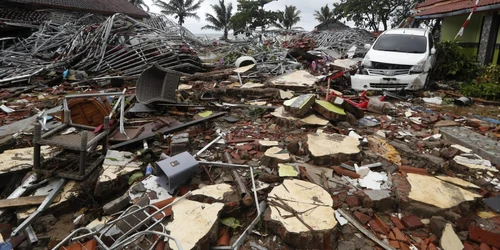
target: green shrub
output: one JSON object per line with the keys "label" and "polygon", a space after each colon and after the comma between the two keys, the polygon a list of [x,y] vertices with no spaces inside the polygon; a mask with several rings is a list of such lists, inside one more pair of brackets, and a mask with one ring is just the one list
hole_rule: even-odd
{"label": "green shrub", "polygon": [[467,83],[462,84],[460,91],[465,96],[482,98],[490,100],[500,100],[500,66],[494,65],[490,65],[485,67],[481,70],[479,75],[476,79],[471,81]]}
{"label": "green shrub", "polygon": [[436,57],[435,66],[431,76],[432,79],[437,80],[448,81],[452,80],[464,82],[470,82],[476,78],[481,70],[481,68],[475,59],[467,56],[462,53],[462,49],[456,42],[448,41],[443,41],[443,42],[436,44]]}

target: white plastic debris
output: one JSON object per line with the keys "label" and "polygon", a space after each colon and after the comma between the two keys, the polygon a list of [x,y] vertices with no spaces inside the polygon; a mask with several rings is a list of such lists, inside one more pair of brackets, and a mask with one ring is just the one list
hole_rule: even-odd
{"label": "white plastic debris", "polygon": [[422,98],[425,103],[435,104],[440,105],[442,104],[443,100],[441,97],[433,97],[429,98]]}

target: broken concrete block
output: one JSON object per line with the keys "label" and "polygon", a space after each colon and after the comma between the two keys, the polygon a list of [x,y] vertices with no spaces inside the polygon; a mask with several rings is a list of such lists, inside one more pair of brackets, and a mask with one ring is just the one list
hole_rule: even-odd
{"label": "broken concrete block", "polygon": [[466,157],[460,156],[454,156],[453,161],[457,164],[461,165],[473,170],[485,170],[494,172],[498,172],[500,171],[496,168],[492,166],[490,161],[482,159],[470,159]]}
{"label": "broken concrete block", "polygon": [[[31,169],[33,162],[33,146],[28,148],[21,148],[17,149],[7,150],[0,154],[0,175],[5,173],[17,171],[27,169]],[[41,146],[41,155],[43,159],[49,159],[54,152],[55,154],[56,148],[52,148],[48,146]]]}
{"label": "broken concrete block", "polygon": [[275,117],[281,119],[279,122],[287,122],[284,124],[288,125],[292,122],[299,121],[305,124],[310,125],[314,125],[323,126],[328,125],[329,121],[323,118],[319,117],[314,114],[312,114],[306,117],[301,119],[294,117],[288,112],[287,112],[283,106],[279,107],[275,110],[275,111],[270,114],[274,116]]}
{"label": "broken concrete block", "polygon": [[268,195],[268,201],[269,207],[266,213],[265,219],[272,230],[286,243],[300,249],[333,249],[335,233],[335,228],[337,224],[332,206],[333,201],[329,193],[319,186],[309,182],[298,180],[285,180],[282,185],[275,187]]}
{"label": "broken concrete block", "polygon": [[338,180],[333,177],[333,169],[323,167],[319,167],[308,164],[301,164],[300,166],[305,168],[308,174],[308,177],[311,177],[312,181],[318,185],[323,186],[324,182],[322,177],[323,175],[326,179],[328,183],[328,187],[333,189],[337,187],[337,182],[341,182],[342,184],[342,180]]}
{"label": "broken concrete block", "polygon": [[280,75],[269,80],[270,83],[278,87],[281,86],[288,88],[286,89],[305,88],[309,88],[313,86],[318,79],[307,71],[305,70],[299,70]]}
{"label": "broken concrete block", "polygon": [[434,176],[437,178],[443,181],[447,182],[466,188],[471,188],[480,189],[480,187],[472,183],[466,181],[459,178],[447,176]]}
{"label": "broken concrete block", "polygon": [[106,214],[110,215],[118,212],[124,209],[130,202],[130,198],[128,193],[126,191],[126,193],[119,197],[109,202],[105,205],[104,204],[103,210],[104,214]]}
{"label": "broken concrete block", "polygon": [[374,210],[381,211],[388,211],[394,208],[394,207],[397,203],[396,199],[392,197],[391,198],[391,194],[390,190],[363,190],[364,194],[367,196],[368,200],[364,202],[369,202]]}
{"label": "broken concrete block", "polygon": [[316,100],[313,106],[313,109],[327,119],[331,121],[333,120],[337,121],[341,121],[346,119],[346,115],[345,110],[341,108],[334,105],[326,101],[320,100]]}
{"label": "broken concrete block", "polygon": [[259,147],[259,151],[265,151],[272,147],[276,147],[279,146],[279,142],[277,141],[271,141],[263,140],[259,140],[258,143]]}
{"label": "broken concrete block", "polygon": [[443,209],[446,209],[454,207],[464,202],[473,200],[482,196],[449,183],[445,182],[433,177],[416,174],[409,174],[406,175],[408,181],[411,186],[411,190],[408,197],[413,200]]}
{"label": "broken concrete block", "polygon": [[[159,177],[158,176],[150,175],[143,180],[139,183],[131,187],[131,191],[129,193],[130,200],[134,201],[137,200],[144,195],[145,196],[150,198],[151,204],[168,199],[172,197],[168,192],[168,182],[167,177],[163,175]],[[135,188],[138,184],[140,188]],[[137,190],[133,192],[132,190]]]}
{"label": "broken concrete block", "polygon": [[364,114],[363,110],[362,110],[348,102],[343,98],[339,97],[334,97],[330,99],[329,102],[337,106],[342,108],[346,111],[352,114],[356,119],[360,119],[364,117]]}
{"label": "broken concrete block", "polygon": [[189,151],[190,149],[189,133],[182,133],[172,136],[170,144],[170,155],[173,156],[183,152]]}
{"label": "broken concrete block", "polygon": [[[166,225],[166,230],[170,232],[170,235],[178,240],[183,249],[202,249],[201,243],[206,242],[212,242],[216,241],[218,236],[219,214],[225,205],[222,203],[216,203],[208,204],[184,199],[173,205],[172,210],[173,221]],[[168,243],[170,248],[176,250],[178,249],[174,241],[170,240]]]}
{"label": "broken concrete block", "polygon": [[134,154],[127,152],[122,151],[108,150],[102,166],[103,169],[102,172],[98,178],[94,192],[94,196],[102,196],[110,193],[111,192],[115,192],[121,187],[117,187],[117,183],[121,177],[127,178],[128,175],[135,171],[141,170],[140,169],[141,162],[134,160]]}
{"label": "broken concrete block", "polygon": [[280,177],[297,177],[299,173],[298,172],[297,168],[295,166],[283,164],[278,164],[278,172]]}
{"label": "broken concrete block", "polygon": [[441,248],[444,250],[451,250],[464,249],[464,246],[459,238],[453,229],[452,225],[449,223],[447,223],[443,231],[440,241]]}
{"label": "broken concrete block", "polygon": [[284,102],[283,104],[286,110],[292,114],[294,116],[300,118],[304,117],[306,114],[310,109],[314,103],[315,101],[315,96],[312,94],[308,94],[306,95],[302,95],[291,99]]}
{"label": "broken concrete block", "polygon": [[440,216],[432,216],[430,220],[429,227],[430,231],[434,234],[439,238],[441,238],[442,234],[443,231],[448,222],[442,217]]}
{"label": "broken concrete block", "polygon": [[276,168],[277,167],[279,163],[286,163],[290,161],[290,155],[287,151],[282,149],[278,147],[272,147],[265,152],[264,155],[261,160],[261,164],[265,166],[270,167]]}
{"label": "broken concrete block", "polygon": [[234,191],[231,186],[231,185],[223,183],[223,184],[212,185],[208,185],[196,190],[192,191],[192,196],[202,196],[210,198],[216,201],[220,201],[221,202],[228,198]]}
{"label": "broken concrete block", "polygon": [[312,114],[300,120],[301,121],[304,123],[308,125],[312,125],[325,126],[329,123],[329,121],[325,119],[319,117],[314,114]]}
{"label": "broken concrete block", "polygon": [[386,141],[379,137],[377,137],[371,136],[367,138],[368,140],[368,145],[371,151],[378,154],[379,155],[385,159],[397,165],[397,166],[401,166],[401,157],[398,151],[391,145]]}
{"label": "broken concrete block", "polygon": [[321,166],[339,164],[355,157],[361,152],[359,148],[360,143],[358,139],[352,137],[336,134],[328,134],[321,132],[323,131],[318,130],[318,132],[314,134],[307,134],[307,147],[310,154],[315,163]]}

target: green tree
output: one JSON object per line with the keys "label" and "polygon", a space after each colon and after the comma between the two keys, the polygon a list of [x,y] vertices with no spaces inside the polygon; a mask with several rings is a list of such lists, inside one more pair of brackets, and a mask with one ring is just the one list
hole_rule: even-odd
{"label": "green tree", "polygon": [[224,33],[223,37],[226,41],[228,38],[228,32],[231,28],[232,7],[232,3],[225,5],[224,0],[219,0],[219,4],[215,5],[212,4],[211,6],[215,13],[215,16],[211,14],[207,13],[205,20],[211,24],[202,27],[202,29],[210,29],[218,31],[223,31]]}
{"label": "green tree", "polygon": [[129,2],[133,4],[135,6],[148,12],[149,12],[150,9],[148,5],[147,6],[143,0],[129,0]]}
{"label": "green tree", "polygon": [[[382,0],[378,1],[364,0],[342,0],[338,3],[334,3],[334,13],[337,19],[341,19],[344,18],[349,21],[353,21],[355,25],[361,28],[367,28],[375,31],[379,31],[379,24],[382,23],[384,30],[387,30],[391,21],[395,16],[409,13],[409,11],[400,11],[402,10],[409,9],[412,4],[407,1],[409,0]],[[411,2],[419,0],[411,0]]]}
{"label": "green tree", "polygon": [[321,23],[328,21],[334,18],[334,15],[333,11],[331,11],[327,4],[323,7],[321,7],[319,11],[317,9],[314,14],[316,20],[317,20]]}
{"label": "green tree", "polygon": [[184,23],[186,18],[192,17],[198,20],[201,18],[195,13],[200,7],[203,0],[169,0],[168,2],[160,0],[155,0],[155,5],[162,8],[161,12],[167,15],[173,15],[178,21],[178,23],[181,27]]}
{"label": "green tree", "polygon": [[417,4],[424,2],[426,0],[408,0],[408,4],[403,5],[398,8],[391,14],[392,22],[392,26],[393,28],[397,27],[405,21],[411,16],[413,16],[412,12],[415,8]]}
{"label": "green tree", "polygon": [[301,28],[299,27],[294,27],[301,19],[300,15],[301,11],[296,8],[296,6],[289,6],[285,5],[285,11],[280,13],[279,19],[279,23],[276,23],[275,26],[282,29],[290,30],[293,28]]}
{"label": "green tree", "polygon": [[279,18],[280,12],[274,11],[268,11],[264,9],[264,6],[272,2],[274,0],[238,0],[237,8],[237,12],[231,19],[231,20],[235,34],[243,33],[247,28],[252,29],[252,30],[260,27],[263,32],[266,27],[273,24],[277,22]]}

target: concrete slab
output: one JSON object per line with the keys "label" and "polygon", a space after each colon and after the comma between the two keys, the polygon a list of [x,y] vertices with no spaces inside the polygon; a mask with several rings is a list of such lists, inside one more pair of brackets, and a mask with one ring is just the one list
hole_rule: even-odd
{"label": "concrete slab", "polygon": [[408,173],[406,178],[411,186],[411,190],[408,197],[413,200],[438,207],[442,209],[446,209],[454,207],[464,202],[473,200],[482,196],[449,183],[445,182],[434,177]]}
{"label": "concrete slab", "polygon": [[[4,151],[0,156],[0,175],[10,172],[28,169],[32,168],[33,160],[33,147],[28,148],[24,148],[8,150]],[[56,149],[48,146],[41,146],[41,154],[43,159],[47,159],[51,158],[51,155],[56,152]]]}
{"label": "concrete slab", "polygon": [[134,154],[129,152],[125,152],[112,150],[108,150],[102,166],[103,170],[98,179],[96,185],[94,195],[98,196],[102,195],[106,190],[111,189],[113,185],[119,178],[119,177],[124,176],[141,169],[139,167],[142,163],[134,159]]}
{"label": "concrete slab", "polygon": [[[174,219],[166,226],[166,230],[170,232],[170,235],[178,240],[182,246],[183,249],[200,249],[200,243],[205,239],[212,241],[217,239],[218,227],[218,218],[220,211],[224,208],[224,203],[216,203],[208,204],[184,199],[173,205],[172,210]],[[171,249],[176,250],[178,249],[174,241],[169,241],[168,243]]]}
{"label": "concrete slab", "polygon": [[330,238],[335,228],[338,223],[334,216],[333,201],[330,194],[320,186],[309,182],[298,180],[285,180],[282,185],[277,186],[268,194],[269,211],[265,213],[270,213],[269,218],[266,214],[265,218],[269,221],[271,229],[282,238],[285,242],[294,246],[300,249],[307,249],[318,248],[318,244],[323,247],[329,245]]}
{"label": "concrete slab", "polygon": [[307,135],[307,148],[310,153],[312,158],[316,164],[321,165],[329,165],[338,164],[346,160],[351,157],[360,153],[361,151],[359,148],[360,143],[358,139],[351,137],[338,134],[327,134],[318,129],[317,133]]}

